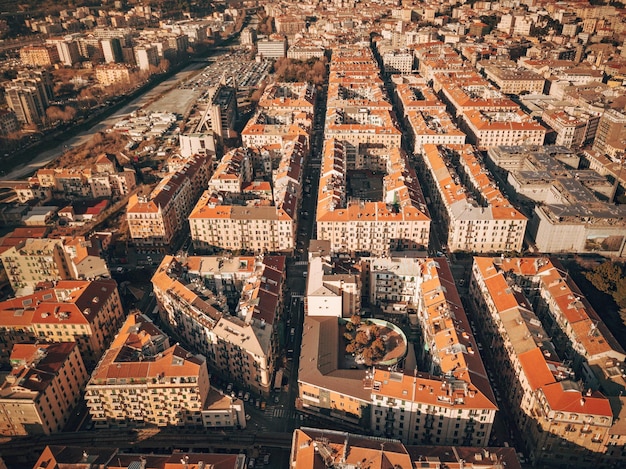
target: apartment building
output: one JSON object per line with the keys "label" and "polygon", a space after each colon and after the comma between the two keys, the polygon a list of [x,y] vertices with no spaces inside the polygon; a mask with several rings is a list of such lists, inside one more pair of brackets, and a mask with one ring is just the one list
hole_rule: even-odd
{"label": "apartment building", "polygon": [[[74,168],[70,169],[64,168],[38,169],[34,179],[29,180],[29,184],[44,188],[49,188],[65,197],[74,198],[111,198],[118,199],[127,195],[136,188],[135,170],[124,167],[122,171],[118,171],[107,155],[99,155],[95,168]],[[98,161],[104,161],[105,164],[98,164]]]}
{"label": "apartment building", "polygon": [[208,371],[205,358],[201,355],[194,355],[178,345],[170,345],[169,338],[145,316],[139,313],[133,313],[127,317],[115,339],[98,364],[86,386],[85,397],[91,418],[97,428],[141,426],[147,423],[159,426],[199,426],[204,428],[246,426],[243,402],[223,395],[210,387]]}
{"label": "apartment building", "polygon": [[128,66],[123,64],[116,64],[112,63],[95,67],[96,80],[103,87],[113,86],[121,84],[130,84],[130,71]]}
{"label": "apartment building", "polygon": [[57,47],[54,45],[31,45],[29,46],[25,46],[20,49],[20,59],[23,64],[35,67],[48,67],[60,61],[59,54]]}
{"label": "apartment building", "polygon": [[281,82],[275,82],[267,86],[259,101],[258,106],[266,109],[273,108],[277,108],[285,112],[300,112],[313,113],[315,104],[316,94],[315,87],[310,83],[297,82],[293,83]]}
{"label": "apartment building", "polygon": [[304,39],[300,39],[288,46],[287,57],[295,60],[306,61],[313,58],[320,58],[324,57],[326,50],[323,46],[315,43],[311,43]]}
{"label": "apartment building", "polygon": [[484,150],[493,146],[504,145],[542,145],[545,139],[546,129],[540,124],[524,113],[521,109],[492,111],[478,110],[465,110],[461,115],[461,128],[468,134],[468,140],[480,150]]}
{"label": "apartment building", "polygon": [[57,343],[21,343],[13,345],[9,358],[12,369],[5,377],[0,387],[0,434],[7,436],[43,434],[48,435],[62,430],[72,415],[72,411],[78,402],[84,385],[88,377],[77,342],[59,342]]}
{"label": "apartment building", "polygon": [[549,110],[544,110],[541,116],[542,122],[551,128],[556,134],[555,144],[564,146],[570,148],[577,148],[582,146],[587,139],[589,124],[589,118],[579,118],[561,109],[553,109]]}
{"label": "apartment building", "polygon": [[408,50],[397,50],[383,51],[382,56],[383,71],[386,75],[397,74],[410,74],[413,70],[414,57],[412,52]]}
{"label": "apartment building", "polygon": [[491,85],[475,71],[460,70],[462,71],[436,73],[433,77],[433,89],[441,95],[443,99],[449,106],[450,111],[457,118],[470,111],[501,112],[515,112],[519,111],[519,106],[505,96]]}
{"label": "apartment building", "polygon": [[93,468],[104,469],[125,469],[138,465],[146,469],[202,469],[206,468],[225,469],[241,469],[245,468],[246,454],[202,453],[191,452],[183,454],[176,451],[170,454],[146,454],[122,452],[118,449],[77,446],[54,446],[47,446],[41,454],[34,467],[45,467],[49,469],[82,469],[85,465],[85,459]]}
{"label": "apartment building", "polygon": [[463,60],[453,48],[450,44],[444,44],[438,41],[416,44],[411,46],[418,64],[417,69],[420,75],[429,81],[433,79],[435,74],[440,73],[458,70],[462,70],[466,68]]}
{"label": "apartment building", "polygon": [[12,109],[20,123],[27,124],[40,124],[45,117],[45,111],[48,101],[42,97],[39,87],[33,85],[28,83],[14,83],[6,88],[6,98],[8,106]]}
{"label": "apartment building", "polygon": [[327,108],[332,109],[351,110],[347,112],[354,112],[360,109],[364,109],[372,111],[392,111],[392,105],[389,100],[378,75],[370,77],[366,74],[351,74],[345,71],[331,73],[329,80],[327,95]]}
{"label": "apartment building", "polygon": [[217,87],[211,89],[209,95],[209,99],[201,119],[196,129],[196,133],[211,132],[220,140],[229,138],[234,134],[235,124],[238,117],[237,94],[237,89],[232,86],[228,86],[224,83],[220,83]]}
{"label": "apartment building", "polygon": [[256,113],[248,122],[241,133],[242,143],[244,147],[261,147],[278,144],[283,145],[286,141],[301,137],[305,137],[308,144],[312,129],[313,113],[304,111],[294,112],[284,111],[280,108],[276,109],[272,108],[259,108]]}
{"label": "apartment building", "polygon": [[395,75],[391,77],[394,88],[394,99],[399,113],[405,120],[410,112],[423,111],[445,111],[445,106],[438,98],[431,88],[427,84],[426,80],[416,75],[411,75],[405,76],[399,75]]}
{"label": "apartment building", "polygon": [[244,184],[251,181],[253,177],[251,160],[247,150],[243,148],[237,148],[226,153],[220,161],[211,178],[208,185],[208,190],[214,193],[222,192],[240,194]]}
{"label": "apartment building", "polygon": [[370,110],[366,108],[348,107],[346,108],[328,108],[325,126],[325,138],[346,142],[356,149],[359,145],[382,146],[389,148],[401,148],[402,133],[398,128],[394,115],[389,110]]}
{"label": "apartment building", "polygon": [[[445,259],[416,259],[416,277],[411,281],[415,287],[413,315],[420,324],[426,346],[417,358],[410,347],[406,347],[406,338],[400,329],[388,322],[377,320],[362,320],[351,328],[380,326],[385,337],[385,353],[381,360],[366,367],[357,359],[356,363],[341,359],[345,342],[339,339],[347,329],[347,321],[335,316],[306,316],[305,320],[300,362],[310,365],[300,369],[298,379],[300,404],[308,412],[368,428],[375,436],[400,439],[404,444],[458,444],[472,446],[485,445],[488,441],[497,408],[495,397],[487,380],[485,370],[448,266]],[[376,305],[388,302],[381,286],[397,284],[402,275],[397,276],[395,267],[385,273],[386,266],[375,264],[377,259],[371,259],[372,284],[369,291],[381,294],[375,298]],[[405,293],[409,287],[406,283],[403,287],[391,286]]]}
{"label": "apartment building", "polygon": [[133,48],[135,62],[138,68],[143,71],[149,71],[151,67],[156,67],[159,63],[159,59],[157,47],[153,45],[141,45]]}
{"label": "apartment building", "polygon": [[494,83],[503,94],[519,94],[525,91],[532,94],[542,94],[545,86],[545,78],[537,73],[522,67],[518,67],[515,62],[509,61],[496,61],[493,63],[490,61],[481,61],[478,65],[483,68],[483,71],[487,79]]}
{"label": "apartment building", "polygon": [[[316,217],[317,225],[317,239],[330,241],[332,252],[369,252],[375,255],[398,249],[422,249],[429,245],[430,219],[423,195],[415,173],[403,151],[394,147],[379,153],[357,153],[358,158],[349,158],[348,145],[334,139],[326,140],[320,174]],[[382,201],[349,200],[346,188],[348,169],[384,170]]]}
{"label": "apartment building", "polygon": [[455,446],[412,446],[403,444],[400,440],[368,436],[325,429],[302,427],[294,431],[291,450],[290,467],[301,469],[312,467],[333,467],[339,469],[348,469],[362,465],[364,461],[369,462],[376,467],[392,467],[403,468],[418,467],[426,469],[439,469],[444,467],[451,469],[499,469],[504,466],[508,469],[517,469],[521,467],[514,448],[479,448]]}
{"label": "apartment building", "polygon": [[59,239],[40,239],[28,238],[4,250],[0,249],[0,257],[13,291],[19,294],[31,294],[40,283],[72,278],[71,261],[68,254],[64,251],[63,241]]}
{"label": "apartment building", "polygon": [[429,144],[424,146],[423,158],[419,161],[424,169],[423,173],[435,208],[442,222],[442,229],[447,235],[447,243],[449,251],[494,252],[521,251],[527,222],[527,218],[514,208],[497,186],[488,171],[470,145],[456,146],[438,146]]}
{"label": "apartment building", "polygon": [[299,33],[306,31],[306,22],[304,17],[292,15],[279,15],[274,20],[277,33],[284,34],[288,36],[294,36]]}
{"label": "apartment building", "polygon": [[235,250],[248,250],[256,252],[290,252],[295,248],[295,240],[296,226],[294,216],[296,204],[295,199],[288,202],[293,208],[290,215],[281,207],[259,205],[255,206],[223,205],[207,191],[201,197],[189,217],[190,230],[194,246],[197,250],[208,251],[216,249]]}
{"label": "apartment building", "polygon": [[187,217],[192,211],[199,196],[208,183],[212,169],[212,155],[198,155],[189,159],[182,169],[164,178],[149,195],[132,194],[129,199],[126,216],[131,238],[140,249],[149,250],[165,251],[171,244],[187,223]]}
{"label": "apartment building", "polygon": [[234,260],[240,278],[230,282],[240,297],[236,300],[227,294],[228,288],[220,289],[217,274],[231,262],[226,258],[217,258],[217,270],[207,267],[216,263],[208,258],[190,258],[184,263],[170,256],[166,256],[153,278],[152,282],[162,318],[190,347],[206,356],[209,368],[243,386],[268,395],[276,365],[279,335],[278,320],[282,312],[283,296],[283,285],[285,281],[285,256],[264,256],[253,261],[249,258],[241,258]]}
{"label": "apartment building", "polygon": [[[189,217],[192,239],[197,250],[225,249],[230,250],[244,249],[259,252],[286,252],[295,249],[295,233],[299,202],[301,200],[304,162],[305,157],[308,152],[307,136],[301,135],[295,138],[285,139],[282,144],[269,147],[250,149],[238,148],[225,155],[209,183],[209,189],[203,194]],[[263,179],[252,179],[255,174]]]}
{"label": "apartment building", "polygon": [[580,169],[580,156],[564,147],[547,146],[543,147],[531,146],[526,147],[499,147],[490,149],[488,153],[489,160],[503,175],[512,191],[536,204],[528,224],[528,231],[536,246],[542,252],[592,252],[610,256],[623,256],[626,251],[625,221],[626,211],[623,206],[612,204],[611,199],[615,188],[604,176],[591,169]]}
{"label": "apartment building", "polygon": [[383,258],[365,257],[360,259],[363,266],[363,275],[367,277],[367,293],[370,305],[376,305],[384,314],[398,314],[405,315],[415,312],[419,306],[419,299],[423,259],[412,257],[387,257]]}
{"label": "apartment building", "polygon": [[185,159],[196,155],[216,155],[216,144],[214,135],[210,132],[194,133],[196,132],[185,135],[179,133],[179,140],[180,156]]}
{"label": "apartment building", "polygon": [[626,113],[613,109],[608,109],[601,115],[593,146],[594,150],[616,158],[620,153],[623,159],[623,152],[626,145]]}
{"label": "apartment building", "polygon": [[614,467],[623,463],[623,453],[616,447],[623,444],[624,438],[619,421],[623,415],[621,389],[625,380],[620,370],[626,357],[623,350],[561,266],[546,258],[478,258],[474,259],[470,289],[478,328],[482,333],[489,354],[499,365],[504,400],[513,410],[513,418],[531,454],[531,461],[537,465],[549,465],[564,462],[573,467],[586,467],[590,464],[600,467]]}
{"label": "apartment building", "polygon": [[32,342],[36,340],[46,340],[50,342],[76,341],[87,369],[92,369],[108,345],[121,324],[124,315],[115,280],[101,279],[92,281],[70,280],[61,280],[51,287],[39,290],[32,294],[0,302],[0,360],[6,361],[14,344],[22,342]]}
{"label": "apartment building", "polygon": [[416,155],[422,152],[425,144],[446,145],[465,145],[466,135],[455,126],[447,112],[439,110],[430,109],[419,111],[409,111],[406,115],[407,128],[409,135],[409,141],[412,143],[413,151]]}
{"label": "apartment building", "polygon": [[4,109],[0,111],[0,135],[5,136],[13,133],[19,130],[20,126],[15,113],[11,110]]}

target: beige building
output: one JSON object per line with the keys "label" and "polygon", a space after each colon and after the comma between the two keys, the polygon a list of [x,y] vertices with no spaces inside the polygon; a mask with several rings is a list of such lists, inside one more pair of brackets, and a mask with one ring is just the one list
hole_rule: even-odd
{"label": "beige building", "polygon": [[444,101],[448,103],[455,117],[459,118],[463,114],[471,111],[506,112],[517,112],[520,107],[495,88],[474,70],[464,68],[463,70],[448,72],[436,73],[433,77],[433,89],[441,95]]}
{"label": "beige building", "polygon": [[[369,252],[373,254],[381,254],[398,249],[423,249],[428,246],[430,230],[430,219],[416,174],[408,162],[405,153],[401,150],[392,146],[382,152],[357,154],[358,159],[350,158],[347,145],[331,138],[325,144],[320,176],[316,217],[317,225],[317,239],[330,241],[332,252]],[[382,201],[348,200],[346,188],[348,169],[362,169],[381,170],[387,173],[383,180],[383,196]]]}
{"label": "beige building", "polygon": [[488,61],[478,63],[479,67],[483,67],[486,78],[495,84],[502,93],[507,94],[513,94],[517,95],[525,91],[532,94],[542,94],[544,89],[545,81],[544,77],[530,70],[518,66],[511,61],[491,63]]}
{"label": "beige building", "polygon": [[[209,368],[243,386],[265,394],[269,393],[276,368],[279,334],[278,319],[282,311],[283,297],[283,286],[285,279],[285,256],[266,256],[262,258],[226,258],[192,257],[183,262],[167,255],[152,280],[161,316],[189,345],[205,354]],[[239,298],[230,297],[219,287],[229,270],[238,272],[238,276],[230,277],[229,284],[241,294]],[[216,275],[223,270],[219,280]]]}
{"label": "beige building", "polygon": [[94,167],[76,168],[69,169],[63,168],[40,169],[29,181],[30,186],[49,189],[65,197],[100,198],[111,198],[118,199],[127,195],[136,187],[136,179],[134,170],[130,168],[124,168],[119,172],[114,163],[110,159],[112,155],[102,154],[97,159]]}
{"label": "beige building", "polygon": [[20,50],[20,60],[26,65],[37,67],[47,67],[59,62],[59,53],[56,45],[32,45],[23,47]]}
{"label": "beige building", "polygon": [[33,294],[7,300],[0,302],[0,333],[2,340],[0,351],[0,360],[7,361],[12,346],[17,343],[41,340],[56,342],[76,341],[86,366],[91,370],[103,353],[121,324],[124,314],[115,281],[108,279],[90,281],[67,280],[56,282],[55,287],[39,290]]}
{"label": "beige building", "polygon": [[221,83],[216,87],[209,89],[209,98],[206,103],[206,107],[200,121],[195,130],[196,133],[213,132],[214,136],[221,141],[236,135],[234,131],[236,121],[238,116],[237,95],[237,91],[235,87]]}
{"label": "beige building", "polygon": [[370,109],[363,107],[347,107],[345,108],[328,108],[326,117],[325,136],[326,140],[333,139],[349,144],[352,148],[356,148],[360,145],[381,146],[389,148],[401,148],[402,132],[398,129],[395,117],[391,111],[385,110]]}
{"label": "beige building", "polygon": [[92,420],[97,428],[122,427],[149,424],[160,426],[243,427],[247,426],[242,401],[223,395],[210,388],[209,376],[205,358],[200,355],[193,355],[178,345],[170,345],[169,338],[146,317],[135,312],[127,318],[120,331],[94,371],[86,387],[85,397]]}
{"label": "beige building", "polygon": [[274,108],[286,112],[300,112],[313,113],[315,104],[316,94],[315,87],[309,83],[298,82],[294,83],[280,82],[275,82],[267,86],[257,105],[266,109]]}
{"label": "beige building", "polygon": [[88,376],[79,351],[79,346],[74,342],[61,342],[57,343],[20,343],[13,346],[10,354],[11,372],[5,376],[0,388],[0,434],[9,436],[18,435],[49,434],[62,431],[72,414],[72,410],[78,402],[84,385]]}
{"label": "beige building", "polygon": [[447,243],[449,251],[494,252],[521,251],[527,222],[527,218],[515,209],[500,190],[470,145],[448,146],[425,145],[423,154],[424,174],[435,206],[442,223],[442,229],[447,235]]}
{"label": "beige building", "polygon": [[469,141],[479,149],[484,150],[493,146],[504,145],[543,145],[546,129],[519,109],[513,110],[488,111],[475,109],[464,111],[461,116],[461,128],[467,133]]}
{"label": "beige building", "polygon": [[96,80],[102,87],[106,87],[121,84],[130,84],[130,71],[127,65],[121,64],[108,64],[95,67]]}
{"label": "beige building", "polygon": [[624,155],[623,152],[626,145],[626,113],[613,109],[606,109],[600,118],[593,146],[594,150],[616,158],[620,152],[623,159]]}
{"label": "beige building", "polygon": [[534,464],[544,466],[566,461],[571,467],[614,467],[623,463],[623,453],[615,447],[621,447],[625,440],[622,424],[624,399],[621,395],[625,380],[618,369],[623,366],[626,355],[618,343],[561,266],[546,258],[475,258],[469,291],[477,314],[477,327],[482,333],[486,349],[498,366],[504,401],[514,410],[512,414]]}
{"label": "beige building", "polygon": [[0,253],[0,257],[11,286],[16,293],[32,293],[37,285],[44,282],[69,279],[73,278],[70,258],[64,249],[62,239],[37,239],[29,238],[16,245],[12,246]]}
{"label": "beige building", "polygon": [[406,120],[408,124],[408,131],[413,148],[413,153],[418,154],[422,152],[425,144],[446,145],[461,145],[465,143],[466,135],[455,126],[447,112],[439,110],[433,110],[413,111],[409,111],[406,116]]}
{"label": "beige building", "polygon": [[[302,195],[304,159],[308,151],[307,136],[301,135],[295,138],[286,139],[279,145],[271,145],[271,153],[267,147],[256,149],[237,148],[225,155],[208,184],[208,189],[201,197],[189,217],[192,240],[196,249],[207,251],[216,249],[239,250],[249,250],[257,252],[288,252],[294,250],[298,208]],[[262,176],[264,180],[253,180],[253,167],[257,167],[255,175]]]}
{"label": "beige building", "polygon": [[[400,439],[405,444],[445,444],[483,446],[488,442],[497,406],[481,359],[446,259],[416,259],[415,292],[412,301],[415,308],[410,315],[420,324],[426,346],[416,358],[401,330],[389,322],[378,320],[362,320],[348,329],[347,321],[336,316],[305,316],[300,363],[307,363],[308,367],[301,367],[298,378],[300,405],[307,412],[370,430],[375,436]],[[380,327],[385,350],[381,359],[365,366],[358,353],[353,359],[346,359],[345,344],[340,338],[349,330]],[[395,268],[390,272],[375,268],[372,258],[372,271],[377,284],[372,287],[380,295],[375,298],[375,302],[386,303],[388,299],[380,287],[400,282]],[[406,285],[397,291],[410,288]]]}
{"label": "beige building", "polygon": [[165,251],[181,231],[199,196],[208,183],[212,168],[212,157],[199,155],[190,159],[186,165],[179,171],[164,178],[149,195],[142,195],[134,194],[129,199],[126,216],[131,238],[140,249]]}
{"label": "beige building", "polygon": [[430,112],[445,111],[445,106],[438,98],[431,88],[427,84],[426,80],[416,75],[410,75],[406,76],[400,75],[395,75],[391,77],[394,86],[395,95],[394,96],[396,105],[400,114],[405,120],[410,112],[423,111]]}
{"label": "beige building", "polygon": [[556,145],[562,145],[571,148],[580,148],[587,139],[590,120],[588,115],[580,118],[561,109],[551,109],[549,110],[544,110],[541,117],[543,122],[553,130],[557,135],[555,142]]}

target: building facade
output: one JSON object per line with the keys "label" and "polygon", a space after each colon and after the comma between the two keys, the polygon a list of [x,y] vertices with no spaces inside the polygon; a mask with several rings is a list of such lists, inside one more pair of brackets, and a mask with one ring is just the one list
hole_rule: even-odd
{"label": "building facade", "polygon": [[62,430],[72,415],[73,408],[78,404],[83,387],[88,377],[78,346],[75,342],[59,342],[57,343],[25,343],[15,344],[11,350],[10,361],[12,369],[0,387],[0,434],[8,436],[44,434],[48,435]]}

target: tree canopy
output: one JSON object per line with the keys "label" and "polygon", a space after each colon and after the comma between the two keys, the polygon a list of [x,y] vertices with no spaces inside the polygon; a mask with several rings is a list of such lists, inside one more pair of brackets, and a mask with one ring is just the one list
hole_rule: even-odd
{"label": "tree canopy", "polygon": [[615,301],[620,308],[626,308],[626,275],[624,265],[616,262],[607,261],[597,266],[591,271],[585,273],[586,278],[599,290],[612,296]]}

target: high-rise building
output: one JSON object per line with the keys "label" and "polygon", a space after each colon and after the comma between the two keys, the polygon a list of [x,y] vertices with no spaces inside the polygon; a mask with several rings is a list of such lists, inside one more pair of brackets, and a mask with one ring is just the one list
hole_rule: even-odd
{"label": "high-rise building", "polygon": [[151,66],[156,66],[159,64],[159,60],[157,48],[154,46],[147,46],[141,46],[134,48],[135,56],[135,61],[140,70],[147,71],[149,70]]}
{"label": "high-rise building", "polygon": [[104,57],[105,63],[118,63],[123,61],[122,47],[120,39],[116,37],[112,37],[110,38],[105,38],[101,40],[101,45]]}
{"label": "high-rise building", "polygon": [[40,91],[37,87],[26,84],[17,84],[17,83],[7,87],[5,90],[8,105],[14,111],[18,121],[24,124],[40,124],[45,116],[46,103],[42,99]]}
{"label": "high-rise building", "polygon": [[626,148],[626,113],[613,109],[607,109],[600,118],[593,146],[593,150],[615,157],[621,152],[621,157],[624,158],[624,148]]}

